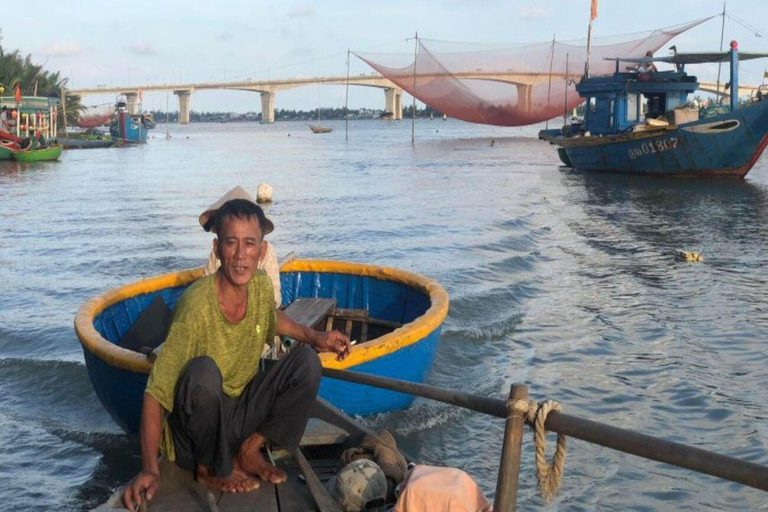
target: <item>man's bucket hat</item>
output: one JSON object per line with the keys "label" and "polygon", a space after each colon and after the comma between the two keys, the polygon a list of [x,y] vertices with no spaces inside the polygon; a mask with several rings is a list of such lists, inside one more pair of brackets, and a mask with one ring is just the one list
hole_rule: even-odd
{"label": "man's bucket hat", "polygon": [[[247,200],[254,204],[257,208],[261,209],[246,190],[240,186],[236,186],[220,198],[203,212],[199,217],[199,222],[205,231],[209,232],[215,230],[213,223],[213,217],[220,207],[230,200],[238,199]],[[271,233],[274,229],[274,223],[265,215],[266,226],[264,235]]]}

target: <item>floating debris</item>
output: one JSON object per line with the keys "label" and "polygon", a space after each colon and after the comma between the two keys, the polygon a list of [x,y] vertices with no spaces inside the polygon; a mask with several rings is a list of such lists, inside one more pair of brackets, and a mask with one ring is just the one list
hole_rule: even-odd
{"label": "floating debris", "polygon": [[257,192],[257,203],[261,204],[263,203],[272,202],[273,189],[270,185],[263,183],[259,184]]}
{"label": "floating debris", "polygon": [[681,250],[676,252],[676,255],[679,260],[689,262],[703,262],[704,259],[701,253],[694,251],[683,251]]}

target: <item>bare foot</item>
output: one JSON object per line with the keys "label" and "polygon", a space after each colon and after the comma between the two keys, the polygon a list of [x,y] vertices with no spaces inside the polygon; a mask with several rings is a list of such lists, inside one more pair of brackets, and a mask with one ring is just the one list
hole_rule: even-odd
{"label": "bare foot", "polygon": [[243,471],[237,468],[233,469],[232,473],[226,477],[216,477],[210,474],[209,470],[205,466],[199,465],[197,469],[196,476],[197,481],[202,484],[213,489],[234,493],[253,491],[259,487],[259,482]]}
{"label": "bare foot", "polygon": [[286,473],[268,462],[262,455],[260,451],[266,439],[260,433],[253,433],[242,445],[237,455],[234,459],[235,467],[249,474],[256,475],[262,480],[275,484],[283,483],[287,481],[287,477]]}

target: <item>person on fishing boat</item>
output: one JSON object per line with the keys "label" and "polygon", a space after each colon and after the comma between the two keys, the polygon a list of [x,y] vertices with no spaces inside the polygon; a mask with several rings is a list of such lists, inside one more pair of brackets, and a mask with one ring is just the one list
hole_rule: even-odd
{"label": "person on fishing boat", "polygon": [[[125,489],[122,498],[124,506],[131,510],[152,499],[160,486],[158,451],[182,468],[195,472],[198,481],[212,488],[228,492],[248,492],[258,487],[259,479],[276,484],[285,482],[286,474],[266,461],[260,450],[267,440],[293,452],[298,446],[319,386],[321,369],[317,352],[333,352],[340,361],[350,353],[350,340],[340,332],[319,332],[296,323],[276,308],[270,279],[256,267],[265,250],[264,234],[274,228],[258,205],[246,199],[234,199],[225,202],[213,213],[214,249],[222,265],[216,272],[195,282],[180,296],[164,347],[153,366],[145,391],[141,420],[142,470]],[[276,333],[296,339],[300,344],[267,370],[260,363],[263,345],[273,341]]]}
{"label": "person on fishing boat", "polygon": [[0,129],[7,132],[11,132],[11,125],[9,119],[10,117],[8,108],[4,105],[0,111]]}
{"label": "person on fishing boat", "polygon": [[[258,263],[258,269],[265,271],[272,284],[275,298],[276,306],[280,307],[282,301],[280,280],[279,275],[279,266],[276,253],[273,244],[265,240],[265,253]],[[243,187],[237,186],[229,191],[201,214],[199,218],[199,223],[206,232],[215,232],[215,227],[213,221],[213,213],[223,204],[227,201],[233,199],[245,199],[254,203],[253,199],[250,195]],[[209,275],[215,273],[221,265],[220,261],[215,250],[212,250],[206,263],[204,275]],[[272,230],[273,223],[267,218],[267,229],[265,236],[269,234]]]}
{"label": "person on fishing boat", "polygon": [[[633,66],[627,66],[626,70],[635,71],[638,73],[638,81],[649,81],[652,73],[658,72],[658,68],[653,61],[648,62],[638,63]],[[653,51],[647,51],[645,55],[646,58],[653,58]]]}

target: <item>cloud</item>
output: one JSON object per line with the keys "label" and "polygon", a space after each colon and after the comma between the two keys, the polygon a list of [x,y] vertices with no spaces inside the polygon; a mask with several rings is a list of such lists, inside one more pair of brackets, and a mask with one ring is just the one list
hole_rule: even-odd
{"label": "cloud", "polygon": [[316,14],[314,7],[310,5],[300,5],[289,11],[287,15],[291,18],[310,17],[314,17]]}
{"label": "cloud", "polygon": [[518,17],[521,19],[538,20],[551,18],[553,13],[551,9],[546,7],[534,6],[524,6],[519,10]]}
{"label": "cloud", "polygon": [[148,56],[157,55],[158,53],[157,49],[153,48],[155,47],[149,43],[136,43],[125,46],[124,50],[135,55]]}
{"label": "cloud", "polygon": [[56,41],[42,48],[42,54],[49,56],[72,56],[81,52],[81,48],[80,43],[64,41]]}

